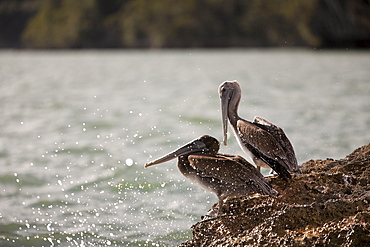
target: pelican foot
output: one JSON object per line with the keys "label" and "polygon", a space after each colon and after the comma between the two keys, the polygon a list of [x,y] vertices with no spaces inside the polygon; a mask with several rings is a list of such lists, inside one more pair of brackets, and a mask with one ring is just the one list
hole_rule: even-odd
{"label": "pelican foot", "polygon": [[216,219],[218,216],[218,211],[217,207],[215,210],[215,208],[211,208],[207,213],[206,215],[201,216],[201,220],[204,221],[213,220],[211,219]]}
{"label": "pelican foot", "polygon": [[201,216],[201,222],[207,222],[208,221],[217,219],[218,218],[217,214],[216,216],[204,215],[205,216]]}

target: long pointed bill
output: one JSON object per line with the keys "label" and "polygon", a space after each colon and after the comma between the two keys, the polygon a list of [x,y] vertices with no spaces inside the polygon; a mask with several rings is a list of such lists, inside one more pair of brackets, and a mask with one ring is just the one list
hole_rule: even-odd
{"label": "long pointed bill", "polygon": [[225,93],[220,96],[221,98],[221,113],[223,129],[223,142],[224,146],[227,146],[227,140],[228,122],[228,115],[229,101],[230,97],[229,93]]}
{"label": "long pointed bill", "polygon": [[184,155],[197,152],[206,151],[207,151],[206,146],[203,142],[198,139],[195,140],[181,147],[170,153],[165,155],[162,157],[158,159],[145,164],[144,167],[146,168],[150,166],[166,162],[176,158],[182,155]]}

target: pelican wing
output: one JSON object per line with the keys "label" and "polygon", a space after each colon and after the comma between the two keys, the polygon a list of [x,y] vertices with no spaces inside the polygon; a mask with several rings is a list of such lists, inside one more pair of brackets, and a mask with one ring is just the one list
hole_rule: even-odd
{"label": "pelican wing", "polygon": [[[219,180],[223,182],[237,185],[240,184],[249,185],[250,189],[255,193],[268,194],[276,194],[276,193],[259,172],[256,168],[241,157],[225,155],[208,156],[206,155],[190,155],[188,158],[191,166],[196,169],[200,176],[205,177],[211,177]],[[244,160],[244,164],[237,161]]]}
{"label": "pelican wing", "polygon": [[264,176],[256,169],[256,167],[251,164],[246,160],[242,157],[238,155],[234,155],[222,154],[222,156],[226,156],[226,158],[230,159],[237,162],[241,164],[248,170],[247,174],[253,174],[256,176],[255,179],[251,180],[252,183],[261,190],[264,191],[263,194],[276,195],[278,195],[278,192],[273,189],[272,188],[270,184],[266,181]]}
{"label": "pelican wing", "polygon": [[257,170],[255,166],[254,166],[242,157],[238,155],[220,154],[218,154],[218,157],[222,157],[233,161],[243,165],[248,171],[248,173],[253,174],[254,174],[260,178],[264,179],[264,176]]}
{"label": "pelican wing", "polygon": [[284,150],[286,155],[286,157],[289,163],[289,170],[296,173],[301,173],[298,167],[298,163],[296,157],[293,146],[287,137],[284,131],[279,127],[275,125],[267,120],[263,118],[255,116],[254,121],[252,122],[256,124],[256,125],[270,133],[279,143]]}
{"label": "pelican wing", "polygon": [[274,136],[267,131],[252,123],[248,122],[244,120],[238,120],[236,124],[237,133],[242,143],[257,157],[258,157],[268,164],[270,167],[283,177],[290,178],[291,176],[288,171],[290,170],[289,166],[289,162],[287,158],[286,154],[284,150]]}

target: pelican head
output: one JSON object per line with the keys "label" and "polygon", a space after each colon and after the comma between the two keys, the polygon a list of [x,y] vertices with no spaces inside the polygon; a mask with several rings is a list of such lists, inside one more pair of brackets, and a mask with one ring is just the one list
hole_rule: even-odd
{"label": "pelican head", "polygon": [[235,81],[226,81],[221,84],[218,89],[219,95],[220,95],[221,105],[222,122],[223,128],[223,143],[226,147],[227,143],[227,133],[228,119],[231,119],[231,112],[233,115],[233,117],[237,118],[237,108],[239,104],[241,96],[241,90],[240,86],[238,82],[234,80]]}
{"label": "pelican head", "polygon": [[208,135],[204,135],[188,143],[172,152],[165,155],[160,158],[145,164],[144,168],[154,165],[166,162],[176,158],[180,156],[187,155],[193,153],[198,153],[198,152],[206,154],[215,154],[218,152],[219,148],[219,142],[215,138]]}

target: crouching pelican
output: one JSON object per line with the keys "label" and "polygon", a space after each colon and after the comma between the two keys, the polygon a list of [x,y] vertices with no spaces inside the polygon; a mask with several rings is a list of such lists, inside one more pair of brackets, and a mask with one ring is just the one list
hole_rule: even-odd
{"label": "crouching pelican", "polygon": [[277,191],[274,190],[257,169],[243,158],[239,156],[222,154],[218,153],[220,145],[216,139],[208,135],[204,135],[199,138],[194,140],[170,153],[158,159],[145,164],[144,168],[178,158],[178,167],[181,173],[192,182],[196,184],[205,190],[214,193],[218,198],[218,210],[215,217],[220,216],[223,211],[223,205],[224,199],[234,197],[239,197],[257,193],[267,195],[278,195]]}
{"label": "crouching pelican", "polygon": [[225,81],[220,85],[218,89],[221,101],[221,109],[223,129],[223,140],[225,147],[227,144],[227,131],[228,121],[229,121],[234,131],[236,137],[241,148],[252,158],[258,169],[261,167],[271,168],[281,177],[286,180],[291,178],[290,172],[297,174],[301,174],[292,145],[281,128],[260,117],[255,117],[254,121],[250,122],[241,118],[237,113],[238,107],[241,97],[241,89],[239,83],[236,81]]}

